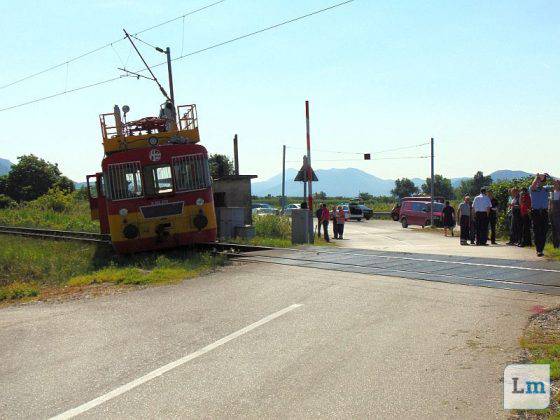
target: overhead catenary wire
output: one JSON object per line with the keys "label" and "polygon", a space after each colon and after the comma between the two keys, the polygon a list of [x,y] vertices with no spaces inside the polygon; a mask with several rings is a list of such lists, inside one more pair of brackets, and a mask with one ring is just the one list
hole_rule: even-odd
{"label": "overhead catenary wire", "polygon": [[[118,39],[100,46],[59,63],[46,68],[40,71],[33,73],[21,78],[0,86],[0,90],[7,88],[51,71],[88,56],[109,47],[114,47],[112,45],[122,41],[127,37],[122,37]],[[141,30],[134,33],[133,35],[137,35],[173,22],[179,19],[183,19],[186,17],[224,2],[227,0],[219,0],[194,10],[187,12],[180,16]]]}
{"label": "overhead catenary wire", "polygon": [[[390,160],[413,159],[426,159],[431,157],[429,156],[407,156],[403,157],[390,157],[374,158],[366,160],[367,161]],[[314,159],[314,162],[339,162],[360,161],[364,161],[364,159]],[[285,161],[288,163],[301,163],[301,160]]]}
{"label": "overhead catenary wire", "polygon": [[[318,149],[314,150],[314,152],[327,153],[339,154],[348,155],[354,155],[375,154],[373,155],[384,153],[409,149],[423,146],[431,144],[428,142],[412,145],[399,147],[395,148],[376,151],[370,152],[365,152],[343,151],[328,150]],[[286,146],[288,148],[298,150],[306,150],[304,147]]]}
{"label": "overhead catenary wire", "polygon": [[[355,0],[347,0],[342,2],[296,17],[262,29],[221,42],[209,46],[204,48],[193,51],[176,58],[172,59],[173,62],[188,57],[216,48],[274,29],[318,14],[347,4],[352,2]],[[65,91],[34,99],[21,103],[2,108],[0,108],[0,112],[6,111],[53,98],[59,96],[111,82],[127,77],[132,77],[128,74],[125,74],[112,78],[96,82]],[[152,69],[166,64],[165,61],[149,67]],[[146,71],[145,68],[133,73],[140,73]],[[137,35],[141,32],[138,32],[134,35]],[[148,30],[154,27],[147,29]]]}

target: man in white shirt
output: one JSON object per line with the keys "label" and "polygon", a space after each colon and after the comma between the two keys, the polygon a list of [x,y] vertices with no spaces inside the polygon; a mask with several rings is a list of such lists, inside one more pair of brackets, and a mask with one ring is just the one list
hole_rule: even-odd
{"label": "man in white shirt", "polygon": [[476,196],[473,202],[473,209],[475,213],[476,222],[476,226],[477,236],[476,245],[483,246],[487,245],[488,237],[489,214],[492,207],[491,199],[486,195],[486,189],[482,187],[480,195]]}

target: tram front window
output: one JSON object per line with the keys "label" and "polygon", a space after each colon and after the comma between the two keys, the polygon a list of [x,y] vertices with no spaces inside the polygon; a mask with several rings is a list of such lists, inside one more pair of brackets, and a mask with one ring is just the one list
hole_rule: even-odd
{"label": "tram front window", "polygon": [[148,166],[144,168],[145,190],[147,195],[159,195],[173,192],[173,185],[170,165],[155,165],[153,166]]}
{"label": "tram front window", "polygon": [[106,191],[110,200],[117,200],[137,198],[141,197],[143,193],[141,174],[139,162],[126,162],[128,163],[109,164],[108,169],[107,176],[104,176]]}

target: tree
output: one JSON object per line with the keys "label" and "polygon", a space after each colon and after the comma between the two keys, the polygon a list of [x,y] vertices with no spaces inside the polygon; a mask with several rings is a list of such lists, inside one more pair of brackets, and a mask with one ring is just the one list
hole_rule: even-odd
{"label": "tree", "polygon": [[483,171],[478,171],[472,179],[462,180],[460,185],[457,190],[459,196],[463,197],[466,195],[474,196],[479,194],[481,188],[490,186],[493,181],[491,176],[484,176]]}
{"label": "tree", "polygon": [[8,179],[7,175],[2,175],[4,176],[0,176],[0,193],[1,195],[5,195],[6,194],[7,186],[7,179]]}
{"label": "tree", "polygon": [[420,191],[411,180],[407,178],[404,178],[395,180],[395,188],[391,192],[392,195],[400,199],[411,196],[418,193]]}
{"label": "tree", "polygon": [[75,185],[73,181],[67,177],[63,175],[59,177],[59,178],[55,184],[55,187],[59,188],[62,191],[68,193],[73,192],[75,189]]}
{"label": "tree", "polygon": [[220,154],[212,154],[209,158],[209,162],[210,172],[213,179],[218,179],[230,175],[234,175],[234,167],[233,163],[226,155]]}
{"label": "tree", "polygon": [[[13,165],[7,177],[6,188],[6,194],[13,199],[17,201],[28,201],[36,199],[46,193],[50,189],[62,183],[66,190],[73,190],[73,184],[67,177],[63,177],[60,172],[57,165],[46,161],[31,154],[18,157],[18,163]],[[71,182],[71,186],[67,185]]]}
{"label": "tree", "polygon": [[319,191],[321,192],[314,193],[314,197],[315,199],[324,200],[327,198],[327,194],[323,191]]}
{"label": "tree", "polygon": [[360,192],[359,195],[360,200],[361,200],[364,202],[368,202],[372,201],[374,197],[369,193],[365,192]]}
{"label": "tree", "polygon": [[[451,199],[454,195],[454,190],[451,183],[451,180],[440,175],[435,175],[434,180],[434,196],[439,196],[443,197],[447,199]],[[422,192],[427,195],[431,195],[431,178],[427,178],[425,183],[422,186]]]}

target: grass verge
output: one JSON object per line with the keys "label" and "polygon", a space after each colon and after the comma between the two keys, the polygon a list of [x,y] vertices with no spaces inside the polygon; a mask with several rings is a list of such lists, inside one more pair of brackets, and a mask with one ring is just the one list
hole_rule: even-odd
{"label": "grass verge", "polygon": [[552,392],[550,405],[547,409],[541,410],[519,410],[515,413],[518,418],[528,418],[532,419],[549,418],[560,418],[560,395],[558,391],[560,384],[560,307],[532,316],[528,325],[520,339],[520,344],[524,354],[524,358],[523,363],[546,364],[550,364],[550,375]]}
{"label": "grass verge", "polygon": [[[237,238],[231,239],[231,243],[245,244],[250,245],[267,247],[284,248],[291,248],[297,245],[292,245],[291,239],[277,238],[256,236],[249,240],[244,240]],[[314,246],[336,246],[337,244],[332,241],[328,243],[322,238],[318,238],[316,237],[314,241]]]}
{"label": "grass verge", "polygon": [[220,255],[214,256],[208,253],[199,253],[183,248],[160,252],[143,253],[130,256],[116,256],[109,246],[6,236],[0,236],[0,302],[41,297],[42,292],[49,288],[50,295],[56,295],[56,290],[106,283],[117,285],[137,285],[173,283],[209,272],[226,263],[225,257]]}
{"label": "grass verge", "polygon": [[545,256],[551,260],[560,261],[560,249],[556,248],[553,247],[552,244],[547,244],[545,247]]}

